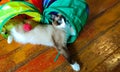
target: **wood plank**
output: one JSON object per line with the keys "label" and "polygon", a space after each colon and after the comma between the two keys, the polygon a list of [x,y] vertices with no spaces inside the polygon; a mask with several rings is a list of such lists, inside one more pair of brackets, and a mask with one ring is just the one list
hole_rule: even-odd
{"label": "wood plank", "polygon": [[40,46],[28,44],[26,45],[25,45],[19,48],[12,52],[11,52],[8,54],[0,56],[0,72],[5,72],[10,71],[10,72],[15,70],[19,67],[23,65],[32,59],[40,54],[43,50],[48,49],[44,46],[38,45]]}
{"label": "wood plank", "polygon": [[118,4],[119,0],[103,0],[105,1],[99,0],[86,0],[89,6],[90,12],[89,19],[89,21],[94,19],[92,18],[94,18],[100,14],[104,12],[113,6],[116,5],[117,2]]}
{"label": "wood plank", "polygon": [[49,72],[76,72],[74,71],[73,71],[69,64],[66,62],[64,62],[64,63],[55,69],[55,68]]}
{"label": "wood plank", "polygon": [[115,68],[110,72],[120,72],[120,64],[119,64],[115,67],[117,68]]}
{"label": "wood plank", "polygon": [[8,54],[12,51],[13,51],[21,46],[22,45],[13,41],[11,44],[8,44],[6,39],[4,39],[0,41],[0,45],[1,43],[0,48],[0,56],[7,54]]}
{"label": "wood plank", "polygon": [[[116,50],[118,49],[116,48],[120,48],[114,44],[119,44],[120,42],[119,40],[118,42],[118,39],[120,35],[120,23],[117,25],[109,31],[104,35],[103,36],[98,38],[98,40],[94,41],[90,46],[90,48],[88,45],[88,49],[89,47],[90,49],[83,50],[84,54],[83,52],[80,56],[81,61],[85,62],[84,63],[84,68],[80,71],[82,72],[86,72],[84,71],[88,72],[92,71],[91,70],[105,59],[110,55]],[[112,38],[115,37],[117,38]]]}
{"label": "wood plank", "polygon": [[0,37],[0,41],[4,39],[1,34]]}
{"label": "wood plank", "polygon": [[[103,62],[94,68],[93,72],[116,72],[114,71],[119,72],[120,72],[120,68],[119,70],[117,69],[116,71],[116,66],[117,68],[120,64],[120,48],[119,50],[120,46],[119,44],[119,48],[108,58]],[[120,37],[118,40],[120,41]],[[117,42],[116,44],[118,44]],[[119,36],[120,36],[120,35],[119,34]],[[120,43],[120,42],[119,41],[119,43]]]}
{"label": "wood plank", "polygon": [[51,69],[55,68],[60,64],[64,62],[65,60],[63,56],[60,56],[58,60],[55,62],[54,61],[55,58],[57,54],[57,50],[56,52],[55,49],[50,49],[45,52],[39,55],[39,56],[32,60],[31,61],[20,68],[15,71],[18,72],[50,72],[51,70]]}

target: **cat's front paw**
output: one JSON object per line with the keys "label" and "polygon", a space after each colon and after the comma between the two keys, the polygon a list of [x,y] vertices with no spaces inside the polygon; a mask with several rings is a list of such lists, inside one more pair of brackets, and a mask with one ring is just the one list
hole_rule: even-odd
{"label": "cat's front paw", "polygon": [[8,44],[11,44],[13,39],[13,36],[9,35],[7,39]]}

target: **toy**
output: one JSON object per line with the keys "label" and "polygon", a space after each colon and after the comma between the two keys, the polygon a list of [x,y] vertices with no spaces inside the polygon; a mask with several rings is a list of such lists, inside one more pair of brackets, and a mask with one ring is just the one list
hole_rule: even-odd
{"label": "toy", "polygon": [[29,31],[33,28],[32,27],[29,23],[25,23],[23,26],[24,31],[28,32]]}

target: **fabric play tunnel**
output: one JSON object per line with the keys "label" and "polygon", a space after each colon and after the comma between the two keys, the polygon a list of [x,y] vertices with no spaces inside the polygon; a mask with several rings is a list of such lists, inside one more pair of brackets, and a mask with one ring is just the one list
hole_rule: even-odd
{"label": "fabric play tunnel", "polygon": [[25,14],[31,17],[32,17],[33,20],[37,21],[41,21],[41,17],[42,17],[38,10],[35,8],[37,7],[35,7],[31,4],[27,2],[21,1],[12,1],[14,2],[10,2],[3,4],[5,5],[0,6],[0,33],[3,27],[6,23],[7,21],[16,16],[21,14]]}

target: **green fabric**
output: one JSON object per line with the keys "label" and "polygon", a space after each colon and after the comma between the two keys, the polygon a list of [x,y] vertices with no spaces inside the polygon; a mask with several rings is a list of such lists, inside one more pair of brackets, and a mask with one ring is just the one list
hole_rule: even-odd
{"label": "green fabric", "polygon": [[75,41],[81,29],[82,29],[86,22],[88,15],[87,11],[86,10],[87,5],[85,0],[63,0],[65,1],[61,0],[57,0],[51,4],[48,8],[44,9],[43,16],[45,20],[43,21],[46,23],[48,23],[50,20],[50,13],[52,12],[56,12],[61,13],[66,19],[67,17],[67,21],[68,19],[70,23],[75,31],[75,35],[71,36],[68,41],[68,43],[71,43]]}
{"label": "green fabric", "polygon": [[5,23],[6,24],[7,21],[16,16],[20,14],[25,14],[29,16],[33,17],[33,20],[40,21],[42,16],[41,15],[37,9],[31,4],[27,2],[17,1],[12,1],[14,2],[9,2],[1,6],[0,7],[0,33],[3,27]]}

